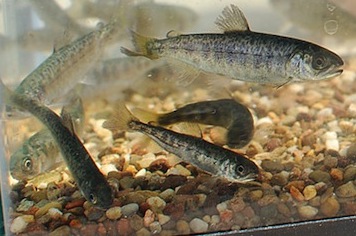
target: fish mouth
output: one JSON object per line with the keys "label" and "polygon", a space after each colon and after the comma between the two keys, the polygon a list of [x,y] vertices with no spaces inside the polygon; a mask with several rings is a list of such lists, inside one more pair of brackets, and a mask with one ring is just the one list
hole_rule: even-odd
{"label": "fish mouth", "polygon": [[336,66],[331,66],[327,69],[319,72],[317,76],[318,78],[319,79],[327,79],[335,77],[341,75],[343,71],[343,69],[339,68],[343,65],[334,65]]}
{"label": "fish mouth", "polygon": [[240,183],[244,183],[252,181],[255,181],[259,175],[254,173],[250,173],[252,174],[249,174],[243,177],[239,177],[235,179],[233,179],[229,178],[229,179],[231,182]]}

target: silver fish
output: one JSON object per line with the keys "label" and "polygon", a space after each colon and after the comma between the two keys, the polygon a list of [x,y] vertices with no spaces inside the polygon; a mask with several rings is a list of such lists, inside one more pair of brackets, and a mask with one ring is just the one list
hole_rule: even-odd
{"label": "silver fish", "polygon": [[[30,179],[39,174],[53,168],[57,164],[62,162],[63,160],[60,154],[60,150],[54,138],[48,129],[44,128],[32,136],[23,143],[21,147],[16,150],[10,157],[10,172],[13,178],[20,180],[23,179]],[[63,107],[62,112],[63,113],[69,114],[74,126],[76,133],[80,136],[82,132],[84,123],[84,111],[82,102],[79,97],[73,97],[67,105]]]}
{"label": "silver fish", "polygon": [[281,86],[290,82],[297,82],[328,79],[340,75],[343,70],[339,68],[343,65],[343,60],[336,54],[315,44],[297,39],[268,34],[260,33],[251,31],[245,17],[239,8],[233,4],[230,8],[226,6],[221,16],[217,18],[216,23],[225,33],[219,34],[178,34],[170,31],[165,39],[150,38],[136,33],[132,31],[133,42],[136,49],[136,53],[125,48],[121,48],[122,52],[130,56],[143,56],[153,59],[164,58],[177,63],[183,63],[194,74],[200,73],[201,71],[231,77],[232,79],[263,84],[269,84]]}
{"label": "silver fish", "polygon": [[72,125],[73,125],[68,114],[61,114],[64,118],[62,119],[55,113],[47,107],[42,105],[36,100],[29,98],[24,95],[13,92],[7,89],[4,84],[0,80],[0,90],[7,104],[29,112],[43,123],[51,133],[56,142],[67,165],[74,179],[85,198],[93,204],[99,207],[106,208],[112,204],[113,200],[113,194],[112,189],[104,176],[98,168],[90,155],[74,132]]}
{"label": "silver fish", "polygon": [[123,130],[127,129],[137,131],[146,134],[164,149],[176,155],[185,161],[215,176],[224,177],[230,181],[243,182],[253,180],[259,175],[259,169],[255,163],[242,155],[232,151],[213,144],[202,139],[192,136],[175,132],[161,127],[143,123],[131,116],[131,115],[124,105],[118,108],[117,114],[111,119],[104,122],[103,127],[113,131],[118,130]]}
{"label": "silver fish", "polygon": [[114,37],[119,28],[117,23],[114,19],[113,21],[82,37],[72,43],[57,50],[24,79],[16,89],[17,93],[25,95],[30,98],[46,104],[51,104],[53,100],[65,94],[76,85],[76,82],[82,79],[82,75],[86,73],[99,59],[103,51],[103,47],[107,45]]}

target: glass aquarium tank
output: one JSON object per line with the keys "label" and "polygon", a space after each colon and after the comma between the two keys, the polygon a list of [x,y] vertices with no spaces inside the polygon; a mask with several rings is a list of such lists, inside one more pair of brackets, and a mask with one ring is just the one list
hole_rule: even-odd
{"label": "glass aquarium tank", "polygon": [[8,235],[176,235],[202,234],[223,235],[356,235],[356,229],[356,46],[356,2],[347,0],[239,0],[235,1],[111,0],[28,0],[24,1],[2,0],[0,4],[0,45],[1,111],[0,160],[2,208],[4,233]]}

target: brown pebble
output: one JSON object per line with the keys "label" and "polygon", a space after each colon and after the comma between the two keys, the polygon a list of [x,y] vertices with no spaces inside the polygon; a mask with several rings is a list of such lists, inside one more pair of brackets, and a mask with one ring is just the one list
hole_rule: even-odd
{"label": "brown pebble", "polygon": [[78,228],[78,229],[82,227],[83,225],[81,221],[82,220],[76,219],[74,219],[69,222],[69,226],[73,228]]}
{"label": "brown pebble", "polygon": [[167,160],[162,158],[160,158],[156,160],[151,163],[147,169],[148,170],[152,172],[158,171],[159,170],[163,172],[164,173],[168,172],[167,171],[170,167]]}
{"label": "brown pebble", "polygon": [[182,203],[174,203],[172,202],[167,204],[163,211],[164,214],[170,216],[173,220],[177,220],[183,216],[184,214],[184,209],[185,211],[184,204]]}
{"label": "brown pebble", "polygon": [[31,194],[31,199],[37,203],[38,202],[44,199],[47,199],[47,191],[45,190],[42,190],[38,191],[33,192],[32,196]]}
{"label": "brown pebble", "polygon": [[284,174],[280,173],[276,173],[278,174],[273,175],[271,181],[270,180],[271,184],[271,185],[275,185],[282,186],[286,185],[288,183],[288,179],[287,178]]}
{"label": "brown pebble", "polygon": [[82,207],[85,201],[86,201],[83,197],[82,199],[77,199],[67,203],[65,207],[65,209],[69,209],[77,207]]}
{"label": "brown pebble", "polygon": [[233,211],[235,213],[242,211],[244,209],[246,205],[242,197],[233,197],[235,198],[231,199],[229,203],[230,207]]}
{"label": "brown pebble", "polygon": [[308,130],[304,133],[303,133],[301,137],[300,136],[302,146],[306,146],[313,147],[314,144],[316,143],[317,139],[315,135],[311,130]]}
{"label": "brown pebble", "polygon": [[266,145],[266,148],[268,152],[270,152],[277,148],[278,146],[279,148],[282,144],[281,140],[276,138],[273,138],[269,139]]}
{"label": "brown pebble", "polygon": [[118,221],[117,222],[117,226],[116,224],[117,231],[119,235],[130,235],[134,232],[132,232],[132,228],[131,228],[129,220],[123,218]]}
{"label": "brown pebble", "polygon": [[303,190],[305,186],[305,182],[302,180],[294,180],[296,181],[291,181],[284,187],[289,190],[292,186],[296,188],[300,191],[304,191]]}
{"label": "brown pebble", "polygon": [[84,208],[82,207],[73,207],[75,208],[68,209],[67,212],[69,212],[75,215],[79,216],[83,215],[84,211]]}
{"label": "brown pebble", "polygon": [[136,214],[135,214],[129,218],[131,228],[135,230],[136,231],[137,231],[142,228],[143,228],[144,224],[143,218],[140,216]]}
{"label": "brown pebble", "polygon": [[330,175],[333,179],[338,181],[342,181],[344,176],[343,177],[343,173],[341,169],[337,168],[332,168],[330,171]]}
{"label": "brown pebble", "polygon": [[336,216],[340,209],[340,205],[338,201],[333,197],[331,197],[327,199],[321,204],[320,209],[323,214],[328,217],[331,217]]}
{"label": "brown pebble", "polygon": [[47,213],[50,208],[58,208],[60,211],[62,208],[62,207],[61,203],[57,202],[50,202],[48,203],[42,207],[37,211],[36,210],[35,217],[38,218],[42,216]]}
{"label": "brown pebble", "polygon": [[263,160],[261,164],[261,166],[265,171],[272,172],[279,172],[283,170],[284,168],[282,164],[278,161],[267,160]]}
{"label": "brown pebble", "polygon": [[346,155],[347,158],[352,160],[354,163],[356,160],[356,143],[352,143],[354,144],[351,144],[347,150]]}
{"label": "brown pebble", "polygon": [[105,227],[103,223],[99,223],[98,226],[97,230],[96,235],[101,236],[107,236],[108,234],[108,232]]}
{"label": "brown pebble", "polygon": [[26,230],[27,232],[31,232],[31,235],[44,235],[48,234],[48,230],[46,228],[43,224],[40,224],[36,222],[32,222],[27,225]]}
{"label": "brown pebble", "polygon": [[283,215],[286,217],[290,217],[292,215],[290,210],[286,204],[284,203],[279,203],[277,206],[277,210]]}
{"label": "brown pebble", "polygon": [[347,182],[351,180],[354,180],[356,177],[356,166],[349,166],[351,167],[347,167],[344,172],[344,178],[345,182]]}
{"label": "brown pebble", "polygon": [[164,190],[170,188],[174,189],[175,188],[178,186],[182,185],[187,181],[187,177],[186,176],[176,175],[170,175],[166,177],[161,187],[161,190]]}
{"label": "brown pebble", "polygon": [[66,225],[62,225],[64,226],[61,226],[57,228],[53,231],[49,233],[49,236],[57,236],[70,235],[71,233],[70,227]]}
{"label": "brown pebble", "polygon": [[263,191],[261,190],[252,190],[254,191],[250,191],[249,194],[249,199],[253,202],[258,200],[262,198],[263,194]]}
{"label": "brown pebble", "polygon": [[338,158],[336,157],[327,155],[326,157],[325,155],[324,163],[324,167],[325,165],[326,169],[329,169],[337,167],[338,163]]}
{"label": "brown pebble", "polygon": [[88,218],[89,221],[95,221],[101,218],[104,214],[105,213],[104,210],[94,207],[89,209],[88,209],[84,211],[84,215]]}
{"label": "brown pebble", "polygon": [[346,215],[356,215],[356,202],[354,201],[347,201],[347,202],[343,204],[343,209]]}
{"label": "brown pebble", "polygon": [[326,183],[330,182],[331,176],[330,178],[330,174],[324,171],[318,170],[316,170],[314,171],[309,174],[309,178],[316,182],[322,182]]}
{"label": "brown pebble", "polygon": [[90,224],[82,225],[84,226],[80,228],[80,234],[83,235],[89,235],[87,236],[91,235],[95,236],[97,231],[98,225],[97,223],[88,223]]}
{"label": "brown pebble", "polygon": [[293,198],[297,200],[298,201],[304,201],[304,197],[302,193],[297,188],[293,186],[290,187],[290,192]]}

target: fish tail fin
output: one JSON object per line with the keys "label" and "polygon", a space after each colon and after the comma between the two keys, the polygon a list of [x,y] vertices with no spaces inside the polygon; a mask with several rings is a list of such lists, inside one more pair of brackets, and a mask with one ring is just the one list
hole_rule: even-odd
{"label": "fish tail fin", "polygon": [[125,105],[124,103],[120,103],[115,109],[112,118],[109,119],[103,123],[103,127],[110,130],[111,131],[128,130],[130,129],[129,124],[131,121],[136,120],[137,120],[131,113]]}
{"label": "fish tail fin", "polygon": [[157,39],[141,35],[131,30],[132,41],[135,47],[136,51],[136,52],[123,47],[121,47],[121,52],[129,56],[142,56],[146,57],[150,59],[158,59],[158,55],[157,55],[150,50],[147,46],[148,43],[153,42]]}

